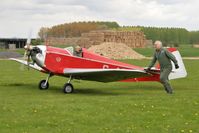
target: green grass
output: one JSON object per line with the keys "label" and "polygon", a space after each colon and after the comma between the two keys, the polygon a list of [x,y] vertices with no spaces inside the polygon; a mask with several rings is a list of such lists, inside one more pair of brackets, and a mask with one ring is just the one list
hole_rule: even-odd
{"label": "green grass", "polygon": [[[52,77],[50,80],[50,89],[48,90],[42,91],[38,89],[38,82],[46,77],[46,75],[32,70],[19,71],[20,64],[10,61],[0,61],[0,116],[0,133],[7,133],[59,133],[59,132],[66,133],[128,133],[178,133],[183,132],[187,133],[191,132],[195,133],[199,133],[199,82],[198,84],[199,74],[198,68],[199,62],[197,61],[185,60],[188,73],[188,78],[171,81],[172,85],[175,89],[175,93],[172,95],[167,95],[164,91],[162,86],[158,83],[120,83],[116,82],[112,83],[101,83],[85,81],[73,81],[74,87],[76,88],[74,94],[63,94],[60,89],[67,80],[67,79],[59,77]],[[124,60],[124,62],[145,66],[149,63],[149,60]]]}
{"label": "green grass", "polygon": [[[189,46],[185,47],[184,46],[182,47],[177,48],[180,52],[183,57],[199,57],[199,48],[187,47]],[[154,51],[154,49],[152,48],[134,48],[135,51],[147,57],[151,57],[153,55]]]}
{"label": "green grass", "polygon": [[153,56],[154,52],[154,49],[152,48],[135,48],[132,50],[134,50],[139,53],[147,57],[149,57]]}
{"label": "green grass", "polygon": [[183,48],[179,48],[179,50],[183,57],[199,57],[199,48],[185,48],[187,49]]}

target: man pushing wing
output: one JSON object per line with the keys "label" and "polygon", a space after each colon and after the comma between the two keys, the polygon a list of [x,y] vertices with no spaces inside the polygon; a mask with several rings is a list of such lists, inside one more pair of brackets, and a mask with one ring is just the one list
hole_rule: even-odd
{"label": "man pushing wing", "polygon": [[172,66],[171,62],[172,60],[175,65],[175,68],[178,69],[179,67],[178,63],[174,55],[168,51],[169,50],[163,48],[162,46],[162,42],[160,41],[155,41],[154,45],[155,49],[155,52],[152,60],[150,64],[147,69],[147,71],[150,71],[151,67],[153,67],[157,60],[158,60],[158,61],[160,65],[160,81],[163,85],[165,89],[165,90],[168,94],[172,94],[173,92],[173,90],[170,84],[169,85],[169,81],[168,77],[172,70]]}

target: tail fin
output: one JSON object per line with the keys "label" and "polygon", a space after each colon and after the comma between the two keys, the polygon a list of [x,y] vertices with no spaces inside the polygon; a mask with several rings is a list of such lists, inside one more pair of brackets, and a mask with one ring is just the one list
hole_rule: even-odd
{"label": "tail fin", "polygon": [[176,48],[168,48],[168,52],[169,50],[176,58],[178,62],[179,68],[177,69],[175,69],[175,66],[173,62],[172,63],[172,69],[173,67],[171,74],[170,72],[169,78],[170,80],[173,79],[183,78],[187,76],[187,72],[185,67],[181,56],[179,52]]}

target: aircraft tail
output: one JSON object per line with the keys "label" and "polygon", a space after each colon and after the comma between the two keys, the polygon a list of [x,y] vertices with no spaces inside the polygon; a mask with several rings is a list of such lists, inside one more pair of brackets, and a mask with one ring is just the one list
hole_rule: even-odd
{"label": "aircraft tail", "polygon": [[175,69],[175,66],[173,62],[172,63],[172,69],[173,67],[171,74],[170,72],[169,78],[170,80],[173,79],[183,78],[187,76],[187,72],[181,56],[179,51],[175,48],[168,48],[168,52],[169,50],[176,58],[178,62],[179,68],[177,69]]}
{"label": "aircraft tail", "polygon": [[[177,69],[175,69],[175,66],[173,62],[172,63],[172,71],[169,76],[169,78],[170,80],[175,79],[183,78],[187,76],[187,72],[185,67],[181,56],[179,52],[176,48],[168,48],[168,52],[169,51],[175,56],[177,61],[178,61],[179,68]],[[150,72],[148,72],[152,75],[151,76],[138,78],[134,78],[125,80],[122,81],[124,82],[134,82],[149,81],[158,81],[159,83],[160,79],[160,67],[159,62],[155,67],[151,68]]]}

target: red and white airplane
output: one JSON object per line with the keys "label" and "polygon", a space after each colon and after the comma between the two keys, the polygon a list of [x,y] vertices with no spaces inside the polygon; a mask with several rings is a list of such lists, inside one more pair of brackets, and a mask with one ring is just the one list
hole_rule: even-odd
{"label": "red and white airplane", "polygon": [[[64,93],[69,93],[73,92],[73,86],[71,83],[71,79],[78,79],[94,81],[105,82],[111,82],[115,81],[128,82],[151,81],[155,81],[159,82],[160,71],[158,67],[154,67],[150,72],[145,72],[145,68],[112,60],[102,56],[92,53],[88,51],[84,48],[82,48],[82,57],[74,56],[73,51],[74,53],[73,47],[69,47],[64,49],[45,45],[41,45],[35,46],[27,45],[24,47],[28,53],[29,51],[28,61],[14,58],[10,59],[26,65],[41,72],[48,74],[47,78],[45,80],[41,80],[39,84],[40,89],[44,90],[49,88],[49,78],[55,75],[61,76],[69,78],[68,82],[64,85],[63,89]],[[181,57],[179,52],[174,48],[169,48],[168,50],[173,53],[178,61],[180,68],[178,69],[173,68],[172,72],[169,76],[169,79],[174,79],[186,77],[187,73]],[[33,62],[34,63],[30,63],[30,56]],[[26,56],[26,51],[25,54]]]}

